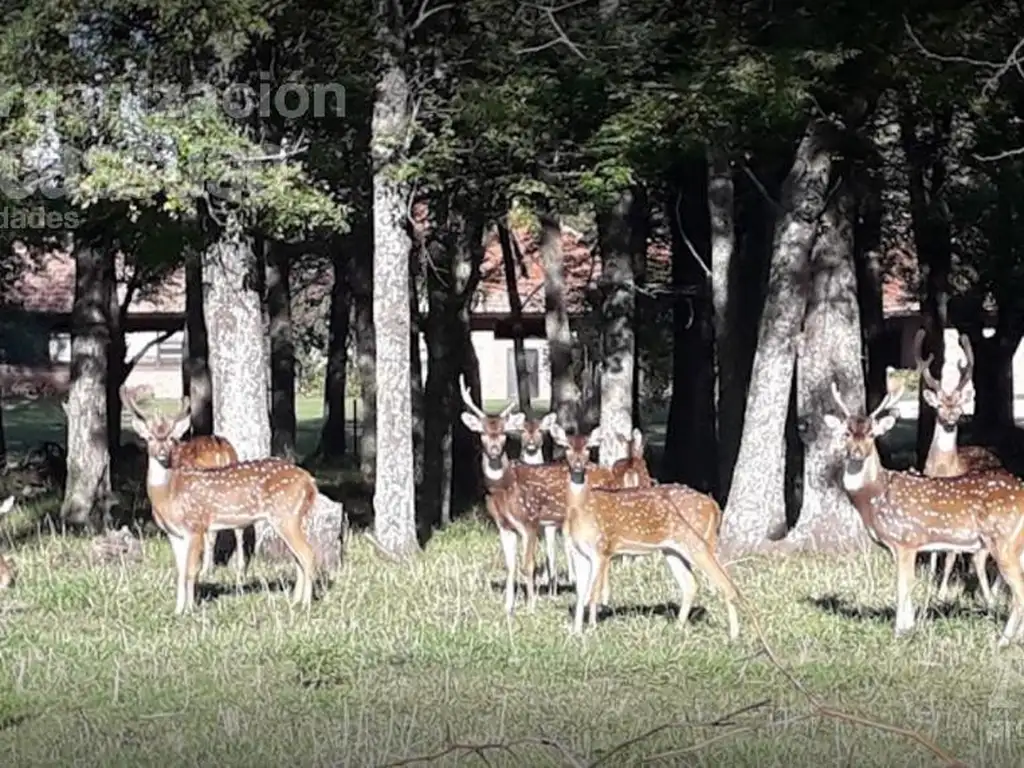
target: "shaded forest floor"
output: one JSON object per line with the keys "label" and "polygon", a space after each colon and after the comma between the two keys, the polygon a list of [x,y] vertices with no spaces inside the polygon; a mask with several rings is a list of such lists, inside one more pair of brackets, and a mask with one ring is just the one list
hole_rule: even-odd
{"label": "shaded forest floor", "polygon": [[[893,640],[894,572],[891,557],[882,551],[855,557],[747,558],[729,566],[746,599],[738,644],[727,645],[723,604],[703,578],[691,627],[673,625],[677,598],[664,565],[653,559],[612,566],[613,611],[582,639],[568,635],[571,587],[529,613],[521,606],[511,623],[502,615],[500,550],[490,525],[469,518],[436,535],[420,560],[408,568],[384,564],[357,535],[330,587],[308,615],[287,606],[293,568],[256,557],[242,595],[234,592],[232,568],[217,567],[201,590],[203,600],[193,617],[174,618],[173,562],[163,536],[146,536],[141,561],[94,565],[87,540],[51,535],[40,521],[56,501],[44,498],[24,505],[0,525],[0,545],[15,561],[19,583],[0,597],[0,749],[5,765],[148,766],[379,766],[419,756],[438,756],[435,764],[582,765],[698,764],[703,765],[936,765],[936,757],[904,737],[813,715],[809,701],[763,651],[750,619],[755,616],[778,659],[813,696],[847,712],[918,731],[972,765],[1019,766],[1024,758],[1022,649],[994,650],[1007,609],[987,615],[978,598],[955,583],[950,602],[938,606],[921,570],[915,598],[928,615],[913,637]],[[62,437],[62,422],[35,407],[5,412],[11,448]],[[300,404],[301,433],[315,445],[319,422]],[[480,759],[450,745],[488,745]],[[913,436],[913,421],[903,421],[899,434]],[[661,430],[652,429],[652,447],[658,452]]]}
{"label": "shaded forest floor", "polygon": [[[932,766],[936,758],[904,738],[832,720],[807,717],[809,703],[762,653],[750,620],[752,610],[779,659],[813,695],[847,711],[918,730],[972,765],[1019,766],[1024,758],[1024,730],[1018,704],[1024,694],[1019,648],[996,653],[997,617],[987,617],[973,597],[954,592],[954,603],[933,608],[915,635],[899,643],[892,638],[893,565],[885,553],[847,558],[747,559],[730,567],[749,603],[741,611],[742,638],[727,646],[723,604],[703,581],[690,628],[671,623],[676,607],[666,568],[654,559],[613,566],[613,613],[582,639],[568,635],[570,589],[507,622],[501,609],[499,551],[493,533],[479,523],[464,520],[437,537],[412,567],[385,566],[359,536],[354,538],[346,563],[308,615],[290,610],[283,588],[291,584],[291,567],[254,560],[245,595],[234,594],[231,568],[215,568],[195,616],[175,619],[172,556],[163,538],[146,539],[141,562],[91,566],[86,541],[46,536],[21,544],[15,553],[20,583],[0,599],[0,749],[5,765],[148,766],[372,766],[443,751],[449,742],[498,745],[544,737],[559,743],[557,749],[531,741],[486,753],[489,765],[586,765],[657,726],[666,727],[609,757],[607,764],[797,765],[828,764]],[[29,508],[8,523],[15,528],[28,524]],[[751,706],[722,724],[713,721]],[[926,593],[922,578],[917,595],[919,606]],[[452,753],[437,763],[455,765]]]}

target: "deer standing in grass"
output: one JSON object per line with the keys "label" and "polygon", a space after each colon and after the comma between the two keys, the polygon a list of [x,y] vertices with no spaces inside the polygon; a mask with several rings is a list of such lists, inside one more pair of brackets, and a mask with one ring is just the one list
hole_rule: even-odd
{"label": "deer standing in grass", "polygon": [[932,478],[913,472],[899,472],[882,467],[875,440],[895,426],[896,416],[890,409],[902,393],[902,386],[890,394],[868,415],[853,414],[846,406],[834,381],[830,391],[843,416],[824,415],[825,426],[844,439],[843,485],[872,538],[893,552],[897,570],[897,603],[895,633],[897,638],[914,628],[914,611],[911,594],[917,553],[922,552],[958,552],[972,555],[976,569],[982,574],[989,553],[996,559],[1001,573],[1013,592],[1014,607],[999,645],[1005,645],[1016,635],[1024,605],[1024,578],[1019,557],[1024,549],[1024,484],[1006,471],[974,473],[952,478]]}
{"label": "deer standing in grass", "polygon": [[[12,585],[14,578],[14,574],[13,569],[8,561],[0,553],[0,590],[6,590]],[[11,495],[0,504],[0,517],[10,512],[14,505],[15,501],[15,496]]]}
{"label": "deer standing in grass", "polygon": [[[968,335],[962,333],[959,341],[965,357],[963,364],[958,364],[959,378],[952,390],[944,389],[929,371],[934,356],[922,357],[922,348],[925,332],[922,328],[915,336],[914,347],[915,363],[919,374],[923,401],[937,413],[933,436],[924,467],[924,475],[931,477],[957,477],[968,473],[1002,469],[1002,463],[993,452],[980,446],[958,446],[957,440],[959,423],[974,395],[972,376],[974,364],[973,353]],[[942,580],[937,596],[940,601],[945,599],[949,582],[957,557],[957,552],[946,553]],[[995,596],[1000,584],[990,585],[986,571],[980,570],[977,575],[984,599],[990,607],[994,606]],[[933,579],[937,569],[938,553],[931,553],[930,575]]]}
{"label": "deer standing in grass", "polygon": [[177,568],[177,595],[175,613],[182,614],[194,609],[195,585],[208,532],[243,529],[261,520],[267,521],[289,548],[297,563],[297,576],[292,602],[307,608],[311,605],[315,565],[315,556],[303,528],[317,497],[318,489],[311,475],[293,464],[274,458],[247,461],[224,467],[204,469],[175,466],[172,457],[181,438],[190,426],[187,408],[175,417],[146,416],[128,396],[124,398],[132,413],[132,428],[146,443],[148,456],[147,489],[155,522],[168,535]]}
{"label": "deer standing in grass", "polygon": [[[600,426],[589,436],[568,436],[558,424],[550,431],[555,441],[565,449],[565,460],[569,469],[567,479],[567,508],[564,528],[571,542],[577,577],[577,598],[572,632],[582,633],[584,605],[589,605],[589,622],[592,627],[596,622],[597,592],[614,557],[628,554],[637,556],[661,553],[679,587],[682,599],[677,621],[686,624],[697,590],[697,583],[691,568],[696,565],[724,595],[728,617],[728,636],[734,641],[740,632],[735,604],[740,598],[737,588],[717,559],[713,549],[672,500],[668,486],[641,488],[602,489],[593,486],[588,470],[590,448],[600,445]],[[700,503],[691,494],[688,503]],[[706,502],[717,506],[713,499],[705,496]]]}

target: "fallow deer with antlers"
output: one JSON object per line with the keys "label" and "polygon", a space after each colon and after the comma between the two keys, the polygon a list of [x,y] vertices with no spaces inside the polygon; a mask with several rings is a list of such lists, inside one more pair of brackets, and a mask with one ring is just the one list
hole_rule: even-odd
{"label": "fallow deer with antlers", "polygon": [[[555,441],[565,449],[565,460],[569,470],[567,479],[567,509],[564,529],[570,538],[577,576],[577,598],[573,627],[575,633],[582,632],[584,606],[589,605],[589,622],[592,627],[596,622],[597,590],[603,582],[612,558],[628,554],[637,556],[662,553],[682,595],[678,621],[683,624],[687,621],[697,590],[697,583],[691,569],[695,564],[724,595],[728,617],[728,634],[731,641],[738,637],[739,627],[735,604],[740,598],[739,592],[728,574],[718,561],[713,548],[689,522],[673,500],[671,486],[609,489],[595,488],[589,475],[589,450],[600,444],[600,426],[588,436],[566,434],[558,424],[550,432]],[[688,503],[695,504],[694,491],[680,486],[678,498],[683,499],[686,492],[690,492]],[[717,505],[711,497],[705,497],[710,504]]]}
{"label": "fallow deer with antlers", "polygon": [[830,391],[843,416],[824,415],[825,425],[844,440],[843,485],[873,540],[891,550],[897,566],[897,604],[895,634],[899,636],[914,628],[914,610],[911,595],[916,557],[919,552],[957,552],[971,554],[979,573],[983,573],[988,554],[994,555],[1001,573],[1013,591],[1014,608],[1000,644],[1004,645],[1016,634],[1024,604],[1024,576],[1021,572],[1020,557],[1024,542],[1024,484],[1004,470],[963,475],[955,478],[932,478],[917,473],[890,470],[882,467],[875,440],[896,426],[896,415],[890,410],[902,393],[902,387],[890,392],[868,416],[852,413],[846,406],[834,381]]}
{"label": "fallow deer with antlers", "polygon": [[[965,356],[964,364],[958,364],[959,378],[952,390],[944,389],[929,371],[934,356],[923,357],[922,352],[925,330],[920,328],[915,337],[914,352],[916,367],[919,374],[922,400],[937,413],[933,436],[924,466],[924,475],[931,477],[957,477],[968,473],[1002,469],[1002,462],[992,451],[980,446],[959,446],[957,442],[959,423],[974,396],[972,378],[974,359],[969,337],[965,334],[960,334],[960,344]],[[937,596],[939,600],[945,599],[949,582],[957,557],[957,552],[946,553],[942,580]],[[982,570],[977,575],[984,599],[989,606],[993,606],[999,583],[991,587],[986,572]],[[938,553],[931,553],[930,574],[933,579],[937,567]]]}
{"label": "fallow deer with antlers", "polygon": [[[0,590],[6,590],[13,584],[14,578],[14,572],[12,567],[2,554],[0,554]],[[0,517],[10,512],[14,505],[15,501],[15,496],[10,494],[0,505]]]}
{"label": "fallow deer with antlers", "polygon": [[177,576],[176,615],[194,609],[195,585],[207,532],[243,529],[261,520],[266,521],[285,542],[296,561],[297,576],[292,602],[307,608],[311,605],[315,565],[315,556],[303,528],[318,494],[316,483],[310,474],[291,463],[274,458],[245,461],[225,467],[204,469],[175,466],[172,457],[180,439],[190,427],[187,409],[173,418],[145,415],[130,398],[125,399],[132,413],[132,428],[146,443],[148,456],[147,489],[155,522],[168,536],[176,562]]}

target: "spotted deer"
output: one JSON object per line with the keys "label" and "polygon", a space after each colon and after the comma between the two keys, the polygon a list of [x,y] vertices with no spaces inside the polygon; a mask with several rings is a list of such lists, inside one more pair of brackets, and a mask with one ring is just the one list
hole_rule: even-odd
{"label": "spotted deer", "polygon": [[175,466],[172,457],[181,438],[190,427],[187,409],[173,418],[146,416],[128,396],[124,398],[131,411],[133,429],[146,443],[148,457],[147,490],[156,524],[168,535],[177,568],[177,595],[175,613],[182,614],[194,608],[195,586],[207,533],[231,529],[243,529],[261,520],[266,521],[284,541],[296,560],[297,576],[292,602],[307,608],[311,605],[315,564],[315,556],[303,528],[317,497],[318,489],[311,475],[293,464],[274,458],[245,461],[225,467],[205,469]]}
{"label": "spotted deer", "polygon": [[633,428],[631,437],[619,436],[627,445],[627,456],[615,462],[612,467],[618,485],[622,487],[650,487],[655,484],[648,469],[644,454],[645,442],[642,432],[637,428]]}
{"label": "spotted deer", "polygon": [[[922,357],[922,348],[926,330],[920,329],[915,336],[914,351],[916,367],[919,374],[922,400],[937,413],[933,436],[924,466],[924,475],[931,477],[956,477],[972,472],[986,471],[1003,468],[1002,462],[992,451],[980,446],[957,446],[959,423],[974,396],[972,381],[974,359],[969,337],[965,334],[960,334],[960,344],[965,356],[964,363],[958,365],[959,379],[952,390],[944,389],[929,371],[934,356]],[[957,552],[946,553],[942,580],[937,596],[939,600],[944,600],[948,591],[948,585],[957,557]],[[977,575],[984,598],[989,606],[993,606],[999,583],[991,587],[986,572],[980,570]],[[939,553],[931,553],[930,576],[934,579]]]}
{"label": "spotted deer", "polygon": [[[6,590],[13,584],[14,578],[14,572],[12,567],[2,554],[0,554],[0,590]],[[6,515],[12,510],[15,502],[15,496],[10,494],[0,505],[0,516]]]}
{"label": "spotted deer", "polygon": [[[518,432],[520,447],[520,463],[529,466],[545,465],[543,449],[545,435],[556,421],[557,415],[552,412],[539,419],[524,417],[521,428]],[[542,525],[546,548],[546,568],[540,580],[541,586],[547,586],[552,593],[557,594],[557,571],[555,558],[557,525]],[[569,577],[571,581],[574,577],[569,563]]]}
{"label": "spotted deer", "polygon": [[734,641],[740,632],[735,604],[741,598],[738,589],[718,560],[711,546],[687,520],[672,500],[666,486],[612,489],[595,487],[590,476],[589,451],[600,443],[600,426],[588,436],[578,435],[570,436],[557,424],[552,430],[552,438],[565,449],[565,460],[569,470],[566,480],[567,506],[564,527],[572,544],[572,553],[578,578],[573,632],[582,633],[584,606],[589,606],[589,622],[592,627],[596,622],[597,591],[614,557],[629,554],[640,556],[661,553],[679,587],[682,598],[677,621],[686,624],[697,590],[697,583],[691,570],[695,564],[724,595],[728,617],[728,637]]}
{"label": "spotted deer", "polygon": [[896,426],[896,414],[890,409],[902,393],[902,387],[891,393],[869,415],[853,414],[846,406],[834,381],[830,392],[842,415],[824,414],[825,426],[844,440],[843,485],[873,540],[891,550],[897,567],[897,603],[895,633],[897,638],[914,628],[914,610],[911,595],[916,557],[919,552],[958,552],[972,555],[977,572],[982,573],[989,553],[996,559],[1000,572],[1013,591],[1014,608],[1000,644],[1005,645],[1016,633],[1024,606],[1024,577],[1021,572],[1020,557],[1024,542],[1024,484],[1005,470],[970,474],[952,478],[933,478],[916,473],[890,470],[882,467],[875,440]]}

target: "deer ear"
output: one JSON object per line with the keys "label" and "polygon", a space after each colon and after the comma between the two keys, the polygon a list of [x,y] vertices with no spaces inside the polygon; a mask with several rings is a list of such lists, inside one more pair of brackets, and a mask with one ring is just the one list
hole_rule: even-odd
{"label": "deer ear", "polygon": [[555,443],[563,447],[568,447],[568,440],[564,428],[560,425],[555,423],[550,426],[550,434]]}
{"label": "deer ear", "polygon": [[588,438],[587,445],[588,448],[599,447],[602,439],[602,427],[599,425],[593,429]]}
{"label": "deer ear", "polygon": [[540,423],[539,428],[541,430],[550,432],[557,421],[557,413],[551,412],[544,416]]}
{"label": "deer ear", "polygon": [[922,397],[926,404],[936,410],[939,406],[939,401],[935,392],[926,386],[922,392]]}
{"label": "deer ear", "polygon": [[131,427],[138,437],[145,441],[150,439],[151,435],[148,423],[133,414],[130,421]]}
{"label": "deer ear", "polygon": [[516,413],[512,414],[506,418],[505,427],[505,432],[518,432],[522,431],[525,425],[526,415],[520,411]]}
{"label": "deer ear", "polygon": [[891,412],[885,412],[884,414],[874,419],[872,427],[872,434],[876,437],[883,435],[895,427],[897,419],[895,415]]}
{"label": "deer ear", "polygon": [[471,431],[477,433],[483,433],[483,425],[478,416],[468,411],[463,411],[461,414],[461,419],[464,425]]}
{"label": "deer ear", "polygon": [[178,417],[172,425],[171,431],[171,435],[174,440],[180,440],[191,427],[191,420],[189,415],[186,413]]}
{"label": "deer ear", "polygon": [[0,515],[8,513],[13,507],[15,502],[15,496],[10,494],[3,502],[0,506]]}
{"label": "deer ear", "polygon": [[845,423],[843,420],[831,413],[826,413],[823,418],[826,427],[831,431],[837,433],[841,431],[845,427]]}

